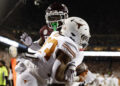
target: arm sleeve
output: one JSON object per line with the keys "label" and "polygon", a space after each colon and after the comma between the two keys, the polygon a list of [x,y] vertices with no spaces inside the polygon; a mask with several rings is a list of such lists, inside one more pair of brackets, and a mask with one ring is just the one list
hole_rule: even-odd
{"label": "arm sleeve", "polygon": [[74,57],[70,63],[76,66],[76,67],[81,64],[84,58],[84,56],[83,51],[79,51],[75,58]]}
{"label": "arm sleeve", "polygon": [[84,56],[83,51],[79,51],[79,50],[76,45],[75,45],[71,43],[72,44],[68,43],[63,43],[61,48],[65,53],[71,57],[71,62],[67,63],[70,64],[72,64],[77,67],[78,65],[82,63]]}
{"label": "arm sleeve", "polygon": [[76,57],[76,50],[74,46],[72,45],[71,47],[71,45],[67,43],[63,43],[60,47],[59,45],[59,49],[61,50],[66,54],[72,59]]}

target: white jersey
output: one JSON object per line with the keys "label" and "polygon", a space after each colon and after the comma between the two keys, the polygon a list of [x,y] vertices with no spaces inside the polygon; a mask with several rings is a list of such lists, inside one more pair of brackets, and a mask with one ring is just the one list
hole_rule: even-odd
{"label": "white jersey", "polygon": [[[47,80],[49,76],[48,75],[47,76],[48,72],[42,64],[43,63],[39,62],[39,59],[25,58],[24,57],[22,54],[17,60],[17,64],[18,63],[15,68],[15,69],[17,73],[17,86],[32,86],[34,85],[30,83],[35,83],[34,86],[47,86]],[[36,85],[37,84],[39,85]]]}
{"label": "white jersey", "polygon": [[[41,48],[35,55],[35,56],[39,57],[39,60],[36,61],[32,60],[33,61],[28,60],[22,61],[24,64],[26,69],[25,71],[24,71],[24,67],[23,70],[20,70],[21,75],[20,78],[23,75],[27,74],[27,72],[33,75],[36,79],[37,77],[37,81],[42,81],[40,82],[42,83],[38,82],[38,84],[45,83],[44,82],[45,79],[46,81],[49,77],[49,73],[50,75],[52,71],[52,67],[54,63],[54,62],[56,59],[56,52],[60,49],[70,56],[72,60],[71,62],[75,65],[76,65],[76,67],[81,63],[83,59],[83,55],[82,52],[80,52],[78,47],[70,38],[59,35],[60,34],[56,31],[54,32],[48,37],[46,41]],[[26,71],[27,70],[28,71],[25,73],[23,73]],[[21,67],[18,65],[19,66],[18,69]]]}
{"label": "white jersey", "polygon": [[69,55],[72,60],[72,63],[77,67],[82,61],[84,56],[83,55],[82,51],[80,52],[77,44],[70,39],[70,38],[63,36],[59,35],[59,32],[58,31],[54,31],[47,39],[41,48],[35,55],[36,56],[42,61],[46,63],[47,64],[48,62],[48,67],[52,66],[52,65],[54,62],[56,58],[56,54],[59,49],[63,51],[67,54]]}

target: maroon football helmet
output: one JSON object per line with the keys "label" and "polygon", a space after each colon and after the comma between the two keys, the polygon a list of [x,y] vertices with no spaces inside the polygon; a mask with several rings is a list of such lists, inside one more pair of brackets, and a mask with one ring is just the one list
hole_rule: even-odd
{"label": "maroon football helmet", "polygon": [[46,16],[45,14],[46,22],[48,25],[48,27],[54,29],[55,24],[56,25],[56,29],[62,26],[64,22],[65,21],[63,20],[68,18],[68,9],[64,4],[58,3],[54,3],[49,6],[48,7],[46,10]]}

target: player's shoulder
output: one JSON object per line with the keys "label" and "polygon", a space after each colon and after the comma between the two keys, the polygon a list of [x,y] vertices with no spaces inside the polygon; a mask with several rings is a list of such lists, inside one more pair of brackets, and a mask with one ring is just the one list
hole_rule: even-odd
{"label": "player's shoulder", "polygon": [[59,33],[59,31],[53,31],[50,36],[51,37],[55,38],[60,41],[67,42],[74,42],[68,37],[64,36]]}
{"label": "player's shoulder", "polygon": [[40,35],[50,35],[51,34],[53,30],[46,25],[45,25],[39,29],[41,30],[39,31]]}
{"label": "player's shoulder", "polygon": [[59,37],[60,35],[58,31],[53,31],[50,36],[51,37]]}

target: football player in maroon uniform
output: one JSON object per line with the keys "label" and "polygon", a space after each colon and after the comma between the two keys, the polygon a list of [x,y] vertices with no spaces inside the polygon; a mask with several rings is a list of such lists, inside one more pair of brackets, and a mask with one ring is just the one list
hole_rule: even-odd
{"label": "football player in maroon uniform", "polygon": [[[64,22],[64,20],[68,18],[68,9],[66,5],[59,3],[55,3],[57,2],[54,3],[49,6],[48,7],[46,10],[45,18],[46,20],[46,26],[45,24],[42,28],[41,27],[39,32],[40,34],[40,39],[34,42],[33,43],[36,43],[40,45],[41,46],[45,41],[45,40],[51,33],[53,31],[59,30],[62,26]],[[32,40],[30,37],[31,36],[29,36],[25,33],[23,33],[21,37],[21,40],[25,45],[30,46],[32,44]]]}

